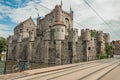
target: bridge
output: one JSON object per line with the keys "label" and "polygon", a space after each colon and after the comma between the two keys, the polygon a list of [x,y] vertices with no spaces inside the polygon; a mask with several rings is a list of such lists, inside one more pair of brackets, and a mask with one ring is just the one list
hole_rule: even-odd
{"label": "bridge", "polygon": [[72,64],[63,65],[51,67],[38,69],[24,71],[24,72],[15,73],[3,75],[0,76],[0,80],[119,80],[120,78],[119,74],[120,72],[120,59],[118,58],[112,58],[108,59],[96,60],[94,61],[84,62]]}

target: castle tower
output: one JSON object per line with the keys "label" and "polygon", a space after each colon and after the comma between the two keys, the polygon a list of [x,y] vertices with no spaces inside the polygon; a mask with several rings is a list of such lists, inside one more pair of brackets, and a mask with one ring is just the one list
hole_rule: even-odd
{"label": "castle tower", "polygon": [[100,54],[105,53],[105,42],[103,38],[104,34],[103,31],[98,31],[97,34],[97,51],[98,55],[97,53],[98,57],[99,55]]}
{"label": "castle tower", "polygon": [[110,44],[110,34],[108,33],[106,33],[104,34],[105,38],[105,44]]}
{"label": "castle tower", "polygon": [[61,21],[57,22],[53,25],[54,33],[55,49],[56,51],[56,62],[54,63],[59,64],[61,64],[61,53],[62,55],[61,50],[61,41],[64,40],[65,40],[65,27],[67,26],[62,23],[64,22],[59,22]]}
{"label": "castle tower", "polygon": [[71,37],[72,41],[72,47],[73,45],[72,50],[72,55],[73,53],[72,57],[73,55],[72,63],[76,62],[77,60],[77,52],[76,48],[78,41],[78,29],[74,29],[76,28],[72,29],[74,28],[71,29],[71,34],[69,35],[72,35],[72,39]]}
{"label": "castle tower", "polygon": [[83,35],[84,35],[83,39],[84,41],[88,41],[91,40],[91,34],[89,29],[86,29]]}
{"label": "castle tower", "polygon": [[97,36],[97,40],[98,42],[102,42],[103,40],[103,32],[102,31],[98,31]]}
{"label": "castle tower", "polygon": [[61,21],[57,22],[53,25],[54,33],[54,40],[64,40],[65,38],[65,28],[66,26],[62,23],[64,22],[59,22]]}
{"label": "castle tower", "polygon": [[70,15],[73,21],[73,13],[74,13],[71,6],[70,7]]}
{"label": "castle tower", "polygon": [[83,42],[83,57],[85,58],[82,58],[86,61],[87,60],[88,62],[89,53],[89,49],[88,51],[89,45],[89,43],[91,39],[91,33],[89,29],[83,30],[85,29],[81,30],[81,33],[82,37],[81,35]]}
{"label": "castle tower", "polygon": [[59,22],[60,21],[60,17],[61,15],[62,9],[60,5],[56,5],[55,7],[56,17],[56,22]]}

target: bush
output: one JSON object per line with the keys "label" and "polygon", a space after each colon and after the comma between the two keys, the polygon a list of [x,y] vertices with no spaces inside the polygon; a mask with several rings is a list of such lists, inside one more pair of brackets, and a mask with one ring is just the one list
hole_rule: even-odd
{"label": "bush", "polygon": [[91,33],[91,37],[95,37],[96,33],[97,32],[92,30]]}
{"label": "bush", "polygon": [[104,53],[103,53],[99,55],[99,59],[102,59],[107,58],[107,55]]}

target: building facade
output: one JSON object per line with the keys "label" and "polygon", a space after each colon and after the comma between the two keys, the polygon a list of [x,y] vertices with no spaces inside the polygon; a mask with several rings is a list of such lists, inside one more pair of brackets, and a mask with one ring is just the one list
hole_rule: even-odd
{"label": "building facade", "polygon": [[89,60],[93,60],[96,59],[99,54],[104,53],[105,53],[105,46],[110,43],[110,36],[108,33],[104,33],[101,31],[92,30],[88,29],[82,29],[79,37],[78,30],[79,29],[73,28],[73,12],[71,8],[70,9],[70,13],[64,12],[61,5],[56,5],[54,9],[48,14],[43,18],[38,17],[37,20],[37,27],[34,23],[31,17],[25,21],[16,26],[14,30],[14,35],[8,37],[8,59],[15,60],[17,59],[28,60],[36,62],[46,63],[61,64],[65,64],[72,63]]}
{"label": "building facade", "polygon": [[113,54],[116,55],[120,55],[120,40],[115,40],[117,41],[112,41],[113,50]]}

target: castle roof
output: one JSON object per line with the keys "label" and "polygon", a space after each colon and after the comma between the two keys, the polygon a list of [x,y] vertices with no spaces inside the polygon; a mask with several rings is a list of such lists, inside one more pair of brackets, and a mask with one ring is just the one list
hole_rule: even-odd
{"label": "castle roof", "polygon": [[[30,15],[30,17],[24,21],[19,23],[14,29],[15,29],[20,26],[29,21],[32,21],[34,23],[32,19]],[[34,25],[35,25],[36,24],[34,24]]]}

